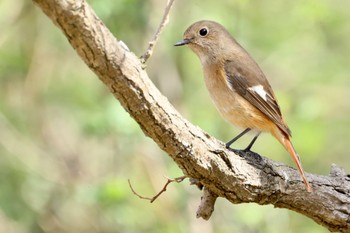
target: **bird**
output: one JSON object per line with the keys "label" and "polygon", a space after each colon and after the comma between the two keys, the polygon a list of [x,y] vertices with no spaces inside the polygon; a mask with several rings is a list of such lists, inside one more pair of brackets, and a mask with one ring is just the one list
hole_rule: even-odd
{"label": "bird", "polygon": [[259,136],[261,132],[267,132],[274,136],[284,147],[295,163],[302,179],[308,192],[312,192],[312,188],[305,176],[299,156],[293,146],[291,139],[291,132],[284,119],[272,88],[263,72],[256,62],[249,54],[231,35],[222,25],[216,22],[208,20],[201,20],[190,25],[183,35],[183,39],[174,45],[179,46],[187,45],[200,59],[203,69],[205,83],[212,101],[223,118],[230,123],[244,130],[230,141],[226,143],[226,148],[230,149],[231,144],[250,131],[254,132],[255,136],[244,151],[251,151],[251,148]]}

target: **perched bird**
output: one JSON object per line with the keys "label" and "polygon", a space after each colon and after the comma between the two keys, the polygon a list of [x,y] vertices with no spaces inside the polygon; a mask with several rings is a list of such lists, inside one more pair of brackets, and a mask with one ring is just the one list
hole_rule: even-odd
{"label": "perched bird", "polygon": [[256,134],[252,141],[244,151],[249,151],[261,132],[269,132],[281,143],[290,154],[298,169],[308,191],[312,191],[311,187],[306,178],[299,157],[294,148],[291,142],[291,132],[283,118],[278,104],[276,98],[270,85],[264,74],[252,57],[237,42],[222,25],[212,21],[203,20],[192,24],[185,32],[182,40],[175,44],[175,46],[187,45],[197,54],[202,64],[203,68],[205,83],[211,97],[216,107],[225,120],[245,130],[226,144],[227,148],[239,138],[251,130],[255,132]]}

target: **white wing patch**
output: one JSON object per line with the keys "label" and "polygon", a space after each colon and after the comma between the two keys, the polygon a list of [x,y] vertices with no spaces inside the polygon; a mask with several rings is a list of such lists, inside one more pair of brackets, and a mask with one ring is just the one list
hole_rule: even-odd
{"label": "white wing patch", "polygon": [[255,92],[256,93],[262,98],[266,101],[267,101],[267,96],[268,94],[264,89],[262,85],[255,85],[257,86],[249,87],[248,89]]}

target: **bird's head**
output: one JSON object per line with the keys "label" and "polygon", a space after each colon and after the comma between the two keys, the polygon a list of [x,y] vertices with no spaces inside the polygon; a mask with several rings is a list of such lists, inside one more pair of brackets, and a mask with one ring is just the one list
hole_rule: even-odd
{"label": "bird's head", "polygon": [[226,53],[232,43],[236,44],[235,40],[232,37],[223,26],[215,22],[206,20],[202,20],[197,22],[193,24],[184,32],[183,39],[174,45],[177,46],[188,45],[199,57],[202,61],[208,59],[208,58],[213,59],[221,55]]}

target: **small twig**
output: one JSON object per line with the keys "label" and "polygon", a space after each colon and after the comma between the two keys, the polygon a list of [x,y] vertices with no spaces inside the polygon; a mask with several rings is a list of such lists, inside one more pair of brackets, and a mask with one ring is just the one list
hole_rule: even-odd
{"label": "small twig", "polygon": [[133,193],[141,199],[149,200],[151,204],[152,203],[164,192],[165,192],[167,187],[170,183],[175,182],[179,183],[183,181],[183,180],[187,178],[187,176],[181,176],[173,179],[169,178],[168,177],[166,183],[163,187],[161,191],[156,194],[156,195],[152,197],[148,197],[142,196],[136,192],[133,188],[129,179],[128,180],[129,186]]}
{"label": "small twig", "polygon": [[164,13],[162,20],[159,25],[158,28],[151,41],[149,41],[149,46],[145,53],[140,57],[140,60],[142,64],[145,64],[152,54],[155,46],[159,38],[160,33],[162,32],[164,27],[165,27],[169,20],[169,14],[172,7],[173,3],[175,0],[168,0]]}

